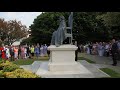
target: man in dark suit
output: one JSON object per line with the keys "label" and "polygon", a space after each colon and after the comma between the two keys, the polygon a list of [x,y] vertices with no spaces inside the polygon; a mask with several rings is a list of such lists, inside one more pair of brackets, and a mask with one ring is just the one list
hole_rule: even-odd
{"label": "man in dark suit", "polygon": [[13,46],[10,46],[10,57],[11,55],[10,60],[13,61],[14,61],[14,50]]}
{"label": "man in dark suit", "polygon": [[75,52],[75,61],[79,60],[78,59],[78,45],[76,40],[74,43],[74,44],[77,48],[77,50]]}
{"label": "man in dark suit", "polygon": [[79,60],[78,59],[78,46],[77,41],[73,40],[72,42],[74,46],[75,45],[77,48],[77,50],[75,50],[75,61]]}
{"label": "man in dark suit", "polygon": [[117,60],[118,50],[118,46],[114,38],[112,41],[112,42],[111,55],[112,53],[113,64],[111,65],[116,66],[117,64]]}
{"label": "man in dark suit", "polygon": [[120,39],[118,42],[118,58],[120,62]]}

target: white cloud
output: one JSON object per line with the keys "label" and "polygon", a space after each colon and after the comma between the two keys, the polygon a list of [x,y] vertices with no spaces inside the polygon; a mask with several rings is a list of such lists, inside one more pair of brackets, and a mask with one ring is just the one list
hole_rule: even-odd
{"label": "white cloud", "polygon": [[36,17],[42,13],[40,12],[0,12],[0,18],[4,18],[6,20],[15,20],[16,18],[17,21],[21,21],[23,25],[26,25],[28,27],[31,25]]}

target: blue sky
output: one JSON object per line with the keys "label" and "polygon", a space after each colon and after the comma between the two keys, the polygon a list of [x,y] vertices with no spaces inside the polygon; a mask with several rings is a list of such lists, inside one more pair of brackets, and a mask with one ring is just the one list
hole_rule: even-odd
{"label": "blue sky", "polygon": [[16,18],[17,21],[21,21],[23,25],[26,25],[29,29],[29,27],[33,22],[36,17],[42,13],[40,12],[0,12],[0,18],[4,18],[5,20],[6,21],[11,20],[15,20]]}

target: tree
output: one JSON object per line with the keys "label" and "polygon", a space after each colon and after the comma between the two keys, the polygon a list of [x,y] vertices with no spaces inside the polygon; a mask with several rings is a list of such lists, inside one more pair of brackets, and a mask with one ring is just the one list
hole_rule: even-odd
{"label": "tree", "polygon": [[120,38],[120,30],[119,32],[120,26],[120,12],[108,12],[104,14],[98,16],[97,18],[103,20],[103,21],[105,25],[108,29],[110,37],[113,38]]}
{"label": "tree", "polygon": [[106,37],[104,35],[106,28],[106,27],[102,21],[103,20],[96,19],[96,18],[100,13],[100,15],[104,13],[100,12],[75,12],[74,15],[74,24],[73,31],[74,35],[73,35],[76,40],[81,43],[85,43],[91,41],[93,42],[106,39]]}
{"label": "tree", "polygon": [[[73,22],[73,31],[72,29],[73,34],[73,38],[79,42],[77,43],[85,43],[89,41],[95,42],[98,41],[108,41],[111,37],[112,35],[110,30],[108,26],[106,26],[103,19],[97,17],[99,17],[103,15],[107,14],[107,12],[74,12],[73,19],[74,19]],[[56,29],[57,31],[57,29],[59,25],[58,20],[60,15],[64,15],[66,20],[66,24],[69,25],[67,24],[68,22],[68,17],[70,13],[71,12],[47,12],[40,14],[36,19],[35,17],[33,24],[30,26],[32,39],[33,43],[50,43],[52,34]]]}
{"label": "tree", "polygon": [[4,41],[4,40],[6,36],[6,33],[7,29],[6,31],[7,27],[7,22],[3,20],[5,19],[0,19],[0,36],[2,41]]}
{"label": "tree", "polygon": [[21,38],[26,36],[27,34],[27,29],[25,25],[22,25],[20,21],[17,22],[16,20],[5,21],[4,19],[0,19],[0,33],[1,37],[0,35],[2,41],[7,44],[13,43],[15,41]]}
{"label": "tree", "polygon": [[47,13],[43,13],[36,18],[33,23],[30,27],[31,31],[31,36],[33,37],[32,40],[34,43],[39,43],[43,44],[46,43],[50,43],[52,35],[52,34],[56,29],[57,31],[57,29],[59,25],[58,20],[59,20],[59,16],[63,13],[55,12],[45,12]]}

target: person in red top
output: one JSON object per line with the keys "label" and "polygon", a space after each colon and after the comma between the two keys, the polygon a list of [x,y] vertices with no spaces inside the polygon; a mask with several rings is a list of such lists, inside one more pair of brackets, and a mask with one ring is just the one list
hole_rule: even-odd
{"label": "person in red top", "polygon": [[16,45],[14,48],[14,58],[17,59],[18,59],[18,49]]}
{"label": "person in red top", "polygon": [[0,61],[2,58],[2,47],[0,45]]}
{"label": "person in red top", "polygon": [[6,59],[5,54],[4,47],[2,47],[4,46],[0,47],[0,49],[2,52],[1,51],[2,56],[1,54],[2,59]]}

